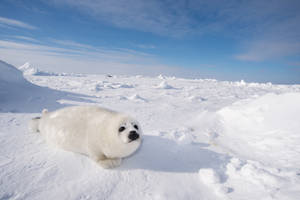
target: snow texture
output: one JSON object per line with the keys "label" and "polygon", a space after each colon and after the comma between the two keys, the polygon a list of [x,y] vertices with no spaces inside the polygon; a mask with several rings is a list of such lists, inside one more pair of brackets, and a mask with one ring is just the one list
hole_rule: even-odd
{"label": "snow texture", "polygon": [[[298,200],[300,195],[300,125],[299,121],[300,105],[300,85],[280,85],[239,82],[220,81],[209,79],[184,79],[160,75],[159,77],[99,75],[78,75],[74,74],[60,75],[38,71],[27,63],[18,69],[0,60],[0,199],[30,199],[34,200],[47,199],[132,199],[205,199],[209,200],[224,199],[253,200],[252,199]],[[125,159],[121,166],[112,170],[103,169],[83,155],[68,152],[48,146],[39,134],[29,133],[27,126],[30,119],[39,115],[43,108],[54,110],[71,105],[97,105],[127,113],[138,119],[145,133],[141,148],[132,156]]]}
{"label": "snow texture", "polygon": [[169,85],[166,81],[162,81],[160,84],[155,87],[155,88],[166,89],[173,89],[173,87]]}

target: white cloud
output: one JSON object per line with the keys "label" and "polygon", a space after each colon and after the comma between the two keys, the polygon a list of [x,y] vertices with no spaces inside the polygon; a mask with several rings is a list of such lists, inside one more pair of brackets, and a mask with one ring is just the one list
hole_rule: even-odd
{"label": "white cloud", "polygon": [[33,38],[25,36],[18,35],[16,36],[12,36],[12,38],[16,38],[16,39],[28,41],[33,42],[37,42],[38,44],[39,41]]}
{"label": "white cloud", "polygon": [[239,60],[246,61],[261,61],[275,59],[280,58],[286,56],[298,54],[300,53],[300,41],[298,42],[279,41],[273,40],[268,40],[266,37],[265,40],[261,41],[257,41],[250,43],[246,46],[246,51],[243,53],[236,55],[235,58]]}
{"label": "white cloud", "polygon": [[93,46],[85,44],[83,44],[76,42],[68,40],[63,40],[51,39],[50,41],[56,44],[71,48],[89,49],[96,49]]}
{"label": "white cloud", "polygon": [[135,44],[137,45],[133,45],[135,46],[142,49],[154,49],[157,47],[155,45],[145,44]]}
{"label": "white cloud", "polygon": [[[180,0],[176,1],[160,0],[145,1],[135,0],[87,0],[83,1],[79,0],[51,0],[58,6],[67,5],[78,10],[84,14],[89,15],[102,22],[117,27],[137,30],[165,36],[180,37],[188,34],[201,36],[202,34],[232,38],[244,47],[244,52],[237,54],[236,58],[242,60],[257,60],[257,61],[299,53],[298,49],[292,44],[300,42],[300,28],[299,24],[300,18],[300,2],[297,0],[278,0],[266,1],[256,0],[250,1],[228,0],[224,2],[223,0]],[[276,48],[282,48],[281,50]]]}
{"label": "white cloud", "polygon": [[262,28],[264,31],[256,35],[251,38],[244,39],[243,44],[243,48],[242,53],[235,56],[237,59],[247,61],[262,61],[269,60],[280,59],[287,56],[294,56],[300,54],[300,28],[299,24],[300,18],[300,13],[295,14],[291,13],[289,17],[283,17],[275,22],[274,21],[270,21]]}
{"label": "white cloud", "polygon": [[[159,63],[153,55],[125,49],[109,49],[92,47],[89,49],[75,49],[71,48],[45,45],[22,42],[4,40],[0,40],[0,59],[17,66],[21,65],[28,61],[42,70],[46,70],[58,72],[91,73],[102,73],[119,74],[134,75],[138,74],[147,75],[157,75],[161,73],[163,74],[176,75],[187,73],[178,68],[166,66]],[[89,45],[82,44],[71,41],[64,41],[52,40],[59,44],[68,44],[79,47],[90,47]]]}
{"label": "white cloud", "polygon": [[79,10],[83,13],[92,16],[98,20],[111,25],[122,28],[127,28],[141,31],[150,32],[161,35],[179,36],[191,31],[191,22],[185,10],[179,7],[177,2],[166,2],[157,0],[151,1],[127,0],[112,0],[108,1],[102,0],[93,1],[89,0],[85,1],[77,0],[51,0],[57,5],[68,5]]}
{"label": "white cloud", "polygon": [[6,27],[15,27],[19,28],[32,29],[37,29],[36,27],[28,24],[21,21],[16,20],[2,17],[0,17],[0,25]]}
{"label": "white cloud", "polygon": [[67,5],[78,10],[87,15],[89,15],[102,22],[122,28],[127,28],[169,36],[177,36],[189,33],[195,34],[209,34],[217,32],[224,34],[237,35],[262,33],[262,28],[266,25],[275,23],[286,17],[293,18],[294,15],[298,15],[299,5],[296,0],[271,0],[273,2],[257,0],[250,1],[228,0],[225,2],[222,0],[180,0],[176,1],[162,0],[141,1],[139,0],[112,0],[108,1],[104,0],[50,0],[56,4],[54,5],[63,6]]}

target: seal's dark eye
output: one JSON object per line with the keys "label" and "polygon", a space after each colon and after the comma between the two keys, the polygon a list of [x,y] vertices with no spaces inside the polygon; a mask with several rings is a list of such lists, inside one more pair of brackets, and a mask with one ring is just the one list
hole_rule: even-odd
{"label": "seal's dark eye", "polygon": [[136,125],[134,125],[134,127],[137,131],[138,130],[138,126]]}
{"label": "seal's dark eye", "polygon": [[119,128],[119,132],[121,132],[125,130],[125,126],[124,128],[123,126]]}

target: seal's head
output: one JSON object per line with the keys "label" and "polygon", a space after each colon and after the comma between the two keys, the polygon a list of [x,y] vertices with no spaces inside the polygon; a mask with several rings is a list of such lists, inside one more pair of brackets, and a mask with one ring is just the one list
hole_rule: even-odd
{"label": "seal's head", "polygon": [[120,121],[118,128],[118,135],[123,143],[140,143],[142,134],[141,128],[138,122],[135,120],[129,117],[125,117],[124,119]]}
{"label": "seal's head", "polygon": [[126,157],[132,154],[138,149],[142,142],[142,132],[141,127],[137,121],[127,115],[119,113],[115,113],[115,115],[110,117],[110,120],[107,121],[107,126],[110,130],[105,132],[108,134],[106,142],[103,145],[103,153],[108,157],[115,158],[119,158]]}

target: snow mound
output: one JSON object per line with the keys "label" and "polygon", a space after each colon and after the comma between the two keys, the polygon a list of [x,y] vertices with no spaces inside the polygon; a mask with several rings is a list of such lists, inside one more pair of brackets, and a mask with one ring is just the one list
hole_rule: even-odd
{"label": "snow mound", "polygon": [[300,128],[299,118],[300,108],[300,93],[288,93],[279,95],[273,94],[268,94],[257,99],[253,100],[246,100],[238,102],[231,106],[223,108],[216,113],[221,123],[221,130],[218,137],[216,137],[216,142],[233,152],[246,158],[275,164],[279,167],[284,166],[288,166],[293,167],[300,166],[300,136],[299,132]]}
{"label": "snow mound", "polygon": [[17,68],[21,71],[22,71],[24,76],[30,76],[34,75],[39,76],[83,76],[79,74],[78,75],[72,74],[61,73],[57,73],[46,71],[39,70],[39,69],[33,66],[28,62],[25,63],[25,64]]}
{"label": "snow mound", "polygon": [[137,94],[135,94],[127,98],[128,99],[134,101],[146,102],[148,101],[144,98],[143,98]]}
{"label": "snow mound", "polygon": [[104,81],[97,81],[95,82],[91,84],[90,83],[89,90],[91,91],[95,91],[96,92],[101,91],[105,88],[104,85]]}
{"label": "snow mound", "polygon": [[[205,135],[208,135],[212,145],[226,152],[233,157],[226,166],[224,173],[227,178],[222,184],[218,184],[218,178],[212,170],[207,170],[203,172],[199,171],[200,180],[211,188],[218,194],[224,194],[233,190],[236,196],[245,196],[249,199],[292,199],[299,194],[299,190],[300,180],[299,176],[300,156],[300,136],[299,132],[300,128],[299,118],[300,108],[300,93],[291,93],[275,94],[271,93],[258,97],[239,101],[231,105],[214,112],[203,111],[195,121],[195,132],[201,132]],[[250,191],[246,188],[253,188]],[[278,188],[281,188],[279,192]]]}
{"label": "snow mound", "polygon": [[14,110],[13,108],[13,104],[21,101],[25,101],[24,97],[29,97],[26,92],[27,90],[27,93],[30,89],[32,91],[36,90],[36,87],[23,78],[22,73],[13,66],[6,63],[2,61],[0,61],[0,97],[1,95],[0,102],[0,110],[6,111],[7,104],[11,104],[10,108]]}
{"label": "snow mound", "polygon": [[[63,92],[54,90],[46,87],[42,87],[35,85],[28,81],[24,78],[22,72],[15,67],[11,65],[0,60],[0,112],[39,112],[46,107],[50,109],[56,109],[63,106],[57,101],[64,98],[64,99],[83,101],[89,101],[87,100],[82,100],[79,96],[83,97],[85,95],[79,95],[67,92]],[[28,64],[22,67],[22,71],[31,70]]]}
{"label": "snow mound", "polygon": [[130,84],[126,84],[118,83],[114,85],[114,88],[134,88],[134,86]]}
{"label": "snow mound", "polygon": [[220,183],[220,178],[218,174],[217,175],[216,171],[211,168],[202,168],[201,170],[200,168],[198,175],[199,173],[199,177],[202,181],[204,183],[208,185],[212,184],[216,184]]}
{"label": "snow mound", "polygon": [[166,82],[167,81],[162,81],[160,84],[155,87],[155,88],[162,89],[172,89],[175,87],[173,87]]}
{"label": "snow mound", "polygon": [[21,72],[22,71],[24,76],[29,75],[35,75],[39,73],[38,69],[34,67],[31,66],[29,62],[26,62],[26,63],[18,68]]}
{"label": "snow mound", "polygon": [[300,164],[300,136],[299,132],[300,128],[299,118],[300,108],[300,93],[290,93],[276,94],[270,93],[254,99],[252,98],[239,101],[229,106],[227,106],[215,112],[211,112],[205,111],[199,114],[193,126],[203,133],[209,136],[211,142],[225,148],[229,152],[240,156],[245,159],[255,160],[279,167],[286,167],[297,168]]}
{"label": "snow mound", "polygon": [[242,80],[238,82],[236,82],[234,83],[238,86],[246,86],[248,84],[243,80]]}
{"label": "snow mound", "polygon": [[0,73],[1,71],[0,76],[0,83],[2,88],[0,89],[6,89],[4,88],[3,88],[5,83],[23,83],[27,81],[23,78],[23,77],[20,71],[15,68],[15,67],[0,60]]}
{"label": "snow mound", "polygon": [[[296,199],[295,197],[299,196],[299,178],[297,178],[297,175],[290,171],[283,171],[277,168],[270,167],[266,166],[259,162],[249,160],[243,161],[235,157],[234,156],[226,166],[225,173],[227,177],[226,183],[230,188],[234,188],[236,195],[241,195],[246,196],[250,199]],[[255,188],[255,192],[245,189],[247,188]]]}
{"label": "snow mound", "polygon": [[220,176],[214,169],[210,168],[203,168],[199,170],[198,174],[201,181],[210,188],[213,189],[213,190],[217,195],[222,196],[230,191],[228,187],[224,186],[221,182],[221,180]]}
{"label": "snow mound", "polygon": [[194,101],[204,101],[208,100],[200,96],[196,96],[192,95],[187,98],[188,100],[193,102]]}
{"label": "snow mound", "polygon": [[102,88],[102,84],[98,84],[100,83],[97,84],[96,83],[92,89],[94,91],[101,91],[103,87]]}
{"label": "snow mound", "polygon": [[182,127],[182,128],[177,129],[173,131],[172,132],[172,138],[170,139],[174,139],[177,143],[177,144],[182,145],[188,145],[193,143],[193,138],[192,131],[194,131],[190,128],[186,127]]}
{"label": "snow mound", "polygon": [[39,70],[35,67],[34,67],[28,62],[25,63],[25,64],[17,68],[21,71],[22,71],[24,76],[33,75],[51,75],[45,72],[43,72]]}
{"label": "snow mound", "polygon": [[103,82],[99,82],[94,85],[91,90],[98,91],[105,89],[123,89],[121,88],[127,89],[134,88],[134,85],[130,84],[122,83],[113,83],[106,81],[101,81]]}
{"label": "snow mound", "polygon": [[161,74],[156,77],[159,79],[163,79],[161,80],[166,79],[164,78],[166,77]]}
{"label": "snow mound", "polygon": [[266,186],[274,189],[280,186],[280,184],[282,177],[278,176],[280,173],[278,169],[274,168],[275,169],[265,167],[258,162],[253,161],[249,161],[243,162],[237,158],[232,158],[230,162],[230,163],[227,164],[226,169],[226,174],[229,178],[230,179],[239,179],[253,183],[257,185],[264,185]]}

